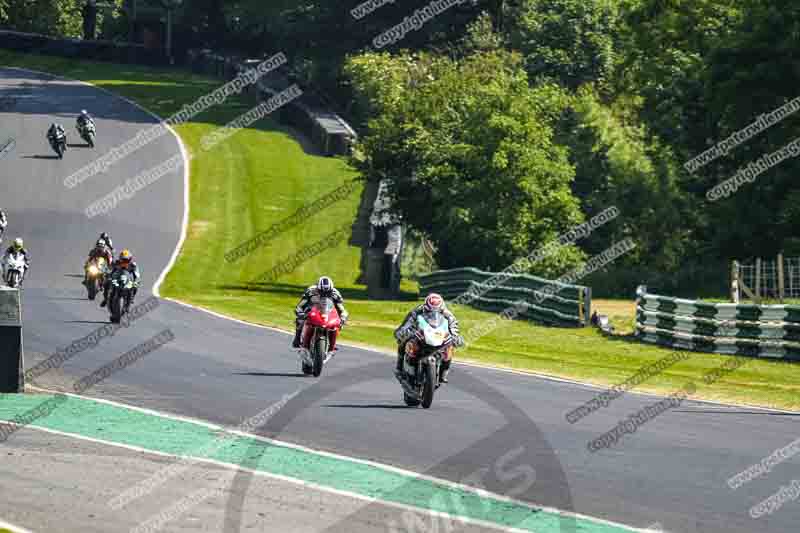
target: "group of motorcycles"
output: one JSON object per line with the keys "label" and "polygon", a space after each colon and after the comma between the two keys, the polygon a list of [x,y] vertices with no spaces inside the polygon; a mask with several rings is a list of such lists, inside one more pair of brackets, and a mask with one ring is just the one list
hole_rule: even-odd
{"label": "group of motorcycles", "polygon": [[103,257],[98,257],[89,261],[86,266],[84,285],[87,290],[89,300],[94,301],[98,293],[102,292],[106,280],[110,275],[110,287],[108,299],[108,308],[110,315],[110,322],[116,324],[120,323],[122,316],[128,312],[133,299],[133,292],[136,287],[136,283],[133,274],[123,269],[118,269],[112,272],[111,267]]}
{"label": "group of motorcycles", "polygon": [[[76,128],[80,136],[87,144],[90,148],[94,148],[95,144],[96,128],[93,121],[90,121],[84,124],[76,126]],[[59,159],[63,159],[64,153],[66,152],[68,144],[67,143],[66,133],[62,131],[58,131],[50,140],[51,148],[55,151]]]}
{"label": "group of motorcycles", "polygon": [[[454,340],[450,334],[449,322],[441,312],[434,311],[418,315],[416,323],[409,326],[412,338],[398,345],[399,353],[404,353],[408,342],[416,341],[419,347],[414,358],[404,357],[402,371],[395,374],[403,390],[404,400],[407,406],[415,407],[420,405],[427,409],[432,405],[435,391],[440,385],[439,376],[443,355]],[[319,303],[313,305],[306,316],[301,335],[301,345],[299,349],[302,372],[307,375],[320,376],[324,365],[330,360],[334,353],[337,339],[342,323],[332,298],[322,297]]]}

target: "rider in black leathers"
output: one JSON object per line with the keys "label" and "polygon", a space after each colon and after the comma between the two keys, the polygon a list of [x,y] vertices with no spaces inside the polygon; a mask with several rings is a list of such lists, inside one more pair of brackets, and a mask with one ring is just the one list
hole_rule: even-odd
{"label": "rider in black leathers", "polygon": [[129,250],[126,249],[121,252],[118,260],[112,263],[111,267],[111,271],[106,277],[104,285],[104,296],[100,307],[105,307],[108,302],[108,294],[110,290],[113,273],[120,269],[125,269],[133,275],[135,285],[132,291],[129,305],[133,305],[138,289],[138,283],[141,276],[138,266]]}
{"label": "rider in black leathers", "polygon": [[296,330],[292,345],[295,349],[300,347],[300,338],[306,315],[313,304],[318,302],[321,297],[330,297],[333,301],[338,313],[343,328],[349,315],[343,304],[343,299],[339,291],[334,288],[331,278],[324,276],[319,279],[317,284],[308,287],[304,293],[295,310],[296,318]]}

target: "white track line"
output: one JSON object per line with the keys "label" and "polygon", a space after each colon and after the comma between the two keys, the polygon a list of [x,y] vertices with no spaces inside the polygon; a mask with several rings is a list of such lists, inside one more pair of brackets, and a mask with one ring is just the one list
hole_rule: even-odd
{"label": "white track line", "polygon": [[9,530],[14,533],[32,533],[31,531],[11,524],[7,522],[0,520],[0,529],[5,529]]}
{"label": "white track line", "polygon": [[[491,492],[468,485],[434,477],[397,467],[377,462],[311,448],[297,444],[225,427],[201,420],[121,403],[116,401],[57,391],[31,386],[31,389],[51,394],[56,393],[89,401],[113,406],[165,419],[194,424],[218,432],[222,432],[252,439],[272,445],[332,459],[364,465],[410,478],[427,481],[441,486],[474,494],[480,497],[489,498],[565,517],[614,526],[638,533],[646,533],[650,531],[618,523],[576,513],[530,503]],[[330,492],[349,496],[371,502],[375,501],[389,505],[395,505],[405,509],[419,510],[419,508],[407,506],[323,486],[297,479],[267,472],[258,471],[228,463],[191,456],[199,461],[235,469],[239,469],[259,475],[279,479]],[[134,446],[49,429],[30,424],[26,427],[97,443],[181,459],[182,455],[150,450]],[[476,524],[489,526],[493,524],[475,521]],[[425,511],[435,515],[435,511]]]}

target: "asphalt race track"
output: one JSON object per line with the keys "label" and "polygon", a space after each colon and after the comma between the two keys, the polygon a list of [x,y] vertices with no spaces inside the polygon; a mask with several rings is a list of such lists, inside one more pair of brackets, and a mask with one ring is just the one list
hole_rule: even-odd
{"label": "asphalt race track", "polygon": [[[60,389],[169,327],[176,340],[90,389],[87,395],[233,427],[297,390],[305,388],[259,430],[259,434],[321,450],[378,462],[457,482],[479,482],[491,492],[642,528],[658,522],[664,531],[716,533],[795,532],[800,518],[797,502],[788,502],[771,516],[753,520],[748,509],[792,482],[791,462],[733,491],[726,484],[727,479],[798,437],[793,414],[689,402],[654,419],[610,449],[589,453],[586,444],[656,398],[628,394],[573,425],[565,421],[564,414],[597,395],[598,389],[495,370],[455,365],[450,384],[439,390],[431,410],[404,408],[400,389],[392,374],[393,360],[385,355],[344,346],[318,380],[302,376],[287,334],[222,319],[163,299],[159,307],[120,332],[35,380],[37,386]],[[168,174],[103,216],[88,220],[84,208],[133,176],[168,159],[180,149],[173,136],[164,136],[114,166],[70,190],[62,183],[69,174],[130,138],[156,120],[125,101],[88,86],[14,69],[0,69],[0,100],[14,103],[0,110],[0,143],[13,137],[16,146],[0,156],[0,205],[10,214],[5,244],[22,235],[32,256],[32,270],[24,286],[26,368],[108,322],[108,313],[86,299],[80,280],[85,257],[101,230],[110,232],[117,252],[125,247],[135,252],[145,281],[137,302],[142,302],[171,257],[181,234],[184,188],[182,171]],[[74,129],[74,117],[81,108],[89,108],[97,121],[97,149],[85,148]],[[46,128],[57,119],[65,126],[71,146],[62,162],[56,159],[45,138]],[[0,497],[0,516],[48,513],[47,507],[32,503],[29,510],[19,510],[26,502]],[[536,469],[536,483],[519,494],[518,478],[508,474],[523,464]],[[0,443],[1,472],[14,472],[16,458],[7,454]],[[77,526],[65,515],[60,519],[65,531]],[[237,474],[235,483],[250,489],[247,476]],[[120,526],[131,527],[127,513],[119,513]],[[0,491],[14,491],[14,484],[2,483]],[[132,469],[130,484],[144,476]],[[57,479],[46,479],[46,485],[62,483]]]}

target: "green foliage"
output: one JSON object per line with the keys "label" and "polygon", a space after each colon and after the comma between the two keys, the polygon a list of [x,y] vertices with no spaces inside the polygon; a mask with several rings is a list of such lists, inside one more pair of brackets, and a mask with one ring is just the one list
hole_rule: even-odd
{"label": "green foliage", "polygon": [[[390,179],[397,207],[411,226],[427,234],[437,249],[436,261],[442,267],[475,266],[497,270],[530,253],[583,219],[568,186],[575,175],[564,148],[554,144],[552,124],[569,101],[565,93],[553,84],[530,89],[519,56],[504,52],[476,54],[457,62],[437,55],[368,56],[352,60],[347,70],[356,74],[351,78],[358,94],[369,94],[378,90],[378,84],[361,84],[368,69],[381,71],[376,77],[390,83],[374,108],[381,113],[369,122],[369,133],[362,141],[355,164],[368,179]],[[577,264],[583,255],[573,247],[566,247],[554,256],[534,266],[536,272],[547,275]]]}
{"label": "green foliage", "polygon": [[613,76],[618,53],[616,43],[620,16],[615,2],[604,0],[521,0],[508,3],[504,17],[508,26],[507,31],[511,46],[524,55],[527,69],[532,78],[544,77],[555,80],[567,87],[574,89],[586,82],[609,82]]}
{"label": "green foliage", "polygon": [[73,0],[0,0],[0,23],[5,27],[19,31],[41,33],[46,35],[78,37],[82,34],[82,19],[79,5]]}

